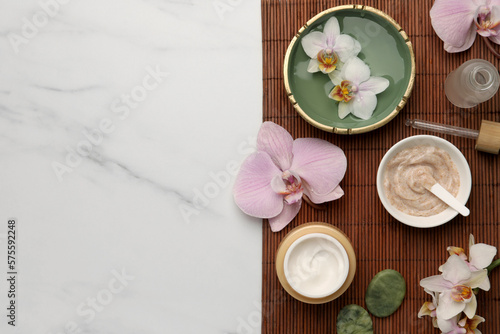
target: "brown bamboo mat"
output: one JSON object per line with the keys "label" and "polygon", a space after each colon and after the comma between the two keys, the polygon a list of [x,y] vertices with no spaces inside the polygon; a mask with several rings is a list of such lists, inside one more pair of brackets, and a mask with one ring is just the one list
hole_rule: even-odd
{"label": "brown bamboo mat", "polygon": [[[473,233],[477,241],[500,247],[500,186],[500,157],[474,151],[474,141],[450,136],[441,136],[454,144],[462,151],[469,162],[473,178],[473,188],[468,204],[472,214],[468,218],[459,217],[440,227],[429,229],[412,228],[397,222],[386,212],[378,198],[375,184],[377,167],[385,152],[395,143],[403,138],[425,132],[404,127],[405,118],[416,118],[478,129],[482,119],[500,121],[500,95],[472,110],[462,110],[451,105],[445,98],[443,84],[447,74],[468,59],[483,58],[498,66],[500,62],[490,55],[483,40],[478,39],[470,50],[457,54],[448,54],[443,49],[443,43],[432,30],[429,15],[433,0],[366,0],[363,4],[382,10],[394,18],[408,34],[413,44],[416,57],[416,83],[409,102],[396,118],[380,129],[361,135],[345,136],[326,133],[309,125],[295,112],[286,95],[283,82],[283,60],[288,44],[301,26],[316,14],[328,8],[349,3],[342,1],[308,0],[262,0],[264,120],[274,122],[286,128],[295,137],[315,137],[330,141],[343,149],[348,159],[348,170],[341,185],[345,191],[344,197],[327,205],[327,211],[318,211],[305,204],[296,218],[280,233],[272,233],[266,221],[263,222],[263,258],[262,333],[321,333],[336,333],[336,316],[343,306],[353,303],[366,307],[364,297],[368,283],[378,271],[388,268],[398,270],[405,277],[407,284],[406,298],[398,311],[386,319],[372,317],[376,334],[395,334],[440,333],[431,326],[430,318],[418,319],[417,314],[424,301],[430,300],[419,284],[420,279],[437,274],[438,266],[447,259],[446,247],[450,245],[463,246],[467,251],[469,233]],[[276,276],[275,257],[278,244],[292,228],[309,221],[320,221],[332,224],[344,231],[352,241],[357,257],[357,272],[352,285],[341,298],[323,305],[308,305],[295,300],[284,291]],[[500,270],[496,270],[491,278],[492,288],[490,292],[479,292],[477,313],[487,319],[479,328],[485,334],[500,333]]]}

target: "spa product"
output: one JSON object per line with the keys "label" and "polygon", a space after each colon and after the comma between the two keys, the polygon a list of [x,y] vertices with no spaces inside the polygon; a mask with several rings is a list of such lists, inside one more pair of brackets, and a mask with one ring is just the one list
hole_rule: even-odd
{"label": "spa product", "polygon": [[405,123],[407,127],[408,125],[416,129],[427,130],[433,132],[452,135],[465,138],[477,139],[475,149],[481,151],[494,154],[499,154],[500,150],[500,123],[484,120],[482,121],[480,130],[471,129],[449,125],[436,123],[417,119],[407,119]]}
{"label": "spa product", "polygon": [[449,74],[445,81],[444,87],[446,96],[451,103],[461,108],[470,108],[488,100],[494,96],[498,90],[500,83],[500,77],[498,71],[494,65],[487,61],[482,59],[473,59],[466,62]]}
{"label": "spa product", "polygon": [[281,242],[276,253],[276,273],[283,288],[294,298],[302,302],[310,304],[322,304],[333,300],[339,297],[348,289],[354,278],[356,270],[356,258],[354,249],[349,239],[341,230],[330,224],[319,222],[311,222],[299,225],[290,231]]}
{"label": "spa product", "polygon": [[454,196],[457,196],[460,186],[460,176],[456,167],[449,154],[440,148],[428,145],[422,145],[404,149],[391,159],[387,165],[384,178],[384,188],[386,196],[391,204],[398,210],[410,215],[425,217],[435,215],[445,210],[448,206],[428,190],[433,184],[438,183]]}
{"label": "spa product", "polygon": [[286,254],[284,264],[285,275],[292,288],[302,295],[314,298],[321,298],[330,295],[336,291],[342,286],[346,279],[349,271],[349,262],[347,254],[344,248],[340,242],[327,234],[317,233],[313,233],[303,236],[298,239],[291,245]]}

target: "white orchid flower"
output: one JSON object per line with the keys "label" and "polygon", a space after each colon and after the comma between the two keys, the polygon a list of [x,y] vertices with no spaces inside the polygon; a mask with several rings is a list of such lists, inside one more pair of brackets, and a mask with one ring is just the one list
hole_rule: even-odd
{"label": "white orchid flower", "polygon": [[308,72],[313,73],[320,71],[327,74],[335,70],[338,66],[339,62],[345,62],[350,58],[358,55],[361,50],[361,46],[359,42],[350,36],[345,34],[340,34],[340,27],[336,17],[331,17],[325,24],[323,32],[315,31],[311,32],[302,38],[301,44],[305,52],[311,59],[308,66]]}
{"label": "white orchid flower", "polygon": [[[484,269],[488,267],[492,262],[497,253],[497,248],[486,244],[482,243],[475,244],[474,237],[471,233],[469,239],[469,257],[467,262],[467,256],[463,248],[452,246],[448,247],[447,249],[450,254],[451,255],[455,254],[464,260],[467,264],[472,272]],[[484,281],[478,286],[481,289],[486,291],[490,289],[490,282],[488,276],[486,276]],[[440,266],[440,272],[442,269]]]}
{"label": "white orchid flower", "polygon": [[424,302],[424,303],[419,311],[418,316],[420,318],[424,316],[430,316],[432,320],[433,325],[436,329],[438,327],[436,315],[436,311],[438,304],[438,296],[435,292],[425,289],[424,290],[424,291],[432,296],[432,302]]}
{"label": "white orchid flower", "polygon": [[431,291],[439,292],[439,305],[437,306],[436,313],[438,319],[448,320],[464,311],[468,318],[473,318],[475,314],[477,306],[476,298],[472,290],[478,287],[484,280],[487,275],[487,270],[481,270],[472,272],[466,262],[457,255],[453,254],[448,259],[446,263],[442,266],[442,275],[437,275],[422,279],[419,283],[422,287]]}
{"label": "white orchid flower", "polygon": [[438,326],[440,330],[441,330],[443,334],[481,334],[481,331],[478,330],[477,327],[480,323],[485,321],[485,318],[476,315],[471,319],[465,317],[459,321],[459,316],[453,317],[447,320],[442,319],[438,319]]}
{"label": "white orchid flower", "polygon": [[338,114],[341,119],[345,118],[350,113],[357,117],[366,120],[371,117],[377,105],[377,99],[376,95],[386,90],[389,85],[389,81],[382,77],[372,77],[369,67],[362,60],[357,57],[353,57],[346,62],[340,71],[334,71],[328,75],[335,86],[328,96],[338,102],[339,100]]}
{"label": "white orchid flower", "polygon": [[459,321],[458,324],[466,330],[465,334],[483,334],[477,328],[477,326],[486,320],[483,317],[476,315],[471,319],[470,319],[466,317]]}
{"label": "white orchid flower", "polygon": [[446,320],[444,319],[437,319],[437,323],[439,328],[442,332],[442,334],[467,334],[467,330],[459,325],[459,316],[456,316]]}

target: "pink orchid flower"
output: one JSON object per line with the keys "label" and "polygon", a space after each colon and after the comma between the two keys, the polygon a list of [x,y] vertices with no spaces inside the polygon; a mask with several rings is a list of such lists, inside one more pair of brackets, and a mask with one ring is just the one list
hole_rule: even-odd
{"label": "pink orchid flower", "polygon": [[442,275],[437,275],[422,279],[419,283],[422,287],[431,291],[439,292],[439,303],[436,310],[436,315],[438,319],[448,320],[463,312],[470,318],[474,317],[477,306],[477,301],[473,289],[479,287],[487,275],[487,270],[483,270],[472,272],[469,267],[462,258],[454,254],[449,257],[447,261],[442,267]]}
{"label": "pink orchid flower", "polygon": [[500,0],[436,0],[430,11],[431,22],[434,29],[439,38],[444,41],[444,47],[446,51],[451,53],[460,52],[469,49],[473,44],[477,34],[487,38],[496,44],[500,44]]}
{"label": "pink orchid flower", "polygon": [[344,193],[339,184],[345,174],[347,166],[347,161],[342,149],[324,140],[313,138],[301,138],[294,140],[290,134],[282,127],[272,122],[264,122],[259,132],[257,140],[257,151],[249,156],[243,163],[235,181],[234,192],[235,201],[242,211],[251,216],[268,219],[272,230],[276,232],[282,230],[298,213],[300,209],[303,195],[307,195],[312,202],[318,204],[340,198]]}

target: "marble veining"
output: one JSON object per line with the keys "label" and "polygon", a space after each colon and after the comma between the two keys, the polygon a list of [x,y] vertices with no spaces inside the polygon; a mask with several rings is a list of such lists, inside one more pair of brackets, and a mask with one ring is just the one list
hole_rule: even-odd
{"label": "marble veining", "polygon": [[[94,334],[205,333],[260,333],[261,293],[261,221],[242,214],[232,201],[232,186],[238,165],[251,152],[262,117],[261,35],[260,2],[232,0],[25,0],[0,2],[0,274],[0,332],[28,334],[90,333]],[[15,328],[8,323],[7,242],[7,220],[17,219],[17,271]]]}

